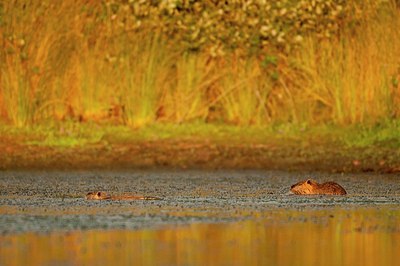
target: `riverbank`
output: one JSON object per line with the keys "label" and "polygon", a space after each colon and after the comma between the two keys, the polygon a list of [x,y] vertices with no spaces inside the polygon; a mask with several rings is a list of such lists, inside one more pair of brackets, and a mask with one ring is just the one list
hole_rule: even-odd
{"label": "riverbank", "polygon": [[281,126],[277,127],[261,128],[252,127],[244,128],[198,124],[176,126],[167,125],[138,129],[115,126],[101,126],[94,124],[65,124],[60,126],[43,128],[39,127],[27,129],[3,128],[0,137],[0,170],[25,169],[53,169],[57,170],[104,169],[152,169],[156,168],[187,169],[249,169],[339,172],[381,172],[388,173],[400,171],[400,155],[395,134],[382,137],[383,132],[396,132],[396,128],[387,127],[380,129],[346,129],[322,127],[315,128]]}

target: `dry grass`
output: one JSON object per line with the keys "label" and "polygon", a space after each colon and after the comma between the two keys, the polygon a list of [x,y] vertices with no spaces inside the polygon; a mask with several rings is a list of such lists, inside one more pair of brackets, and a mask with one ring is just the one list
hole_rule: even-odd
{"label": "dry grass", "polygon": [[137,127],[157,123],[183,123],[195,120],[242,125],[265,125],[282,122],[314,124],[326,123],[343,124],[367,124],[389,119],[397,119],[400,114],[399,104],[400,98],[399,82],[400,76],[400,23],[399,12],[394,4],[382,10],[370,9],[363,9],[366,15],[357,20],[354,25],[350,23],[331,38],[323,40],[312,34],[304,36],[302,44],[295,49],[285,50],[263,48],[254,54],[244,52],[248,47],[222,51],[206,49],[188,50],[185,44],[176,39],[168,39],[162,30],[121,23],[129,14],[130,9],[120,9],[117,20],[112,6],[83,1],[79,4],[66,1],[12,1],[2,4],[0,35],[2,36],[0,58],[0,121],[20,127],[50,121],[74,120],[83,122],[88,120]]}

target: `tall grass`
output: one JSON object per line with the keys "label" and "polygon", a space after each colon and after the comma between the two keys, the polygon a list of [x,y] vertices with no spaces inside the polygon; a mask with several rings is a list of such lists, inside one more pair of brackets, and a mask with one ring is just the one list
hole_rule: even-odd
{"label": "tall grass", "polygon": [[221,83],[223,90],[221,90],[221,104],[224,111],[226,122],[242,125],[251,124],[263,124],[270,120],[271,116],[268,112],[268,95],[272,89],[271,83],[269,82],[268,78],[263,77],[263,71],[256,59],[246,60],[242,60],[235,58],[231,58],[227,61],[226,72]]}
{"label": "tall grass", "polygon": [[347,26],[340,30],[337,36],[324,41],[311,34],[305,36],[300,46],[290,52],[273,49],[263,50],[256,54],[227,51],[216,56],[204,50],[194,48],[190,51],[176,39],[167,39],[163,29],[141,27],[140,23],[133,24],[126,19],[132,11],[128,8],[116,8],[111,4],[99,4],[86,1],[75,3],[64,1],[10,1],[3,2],[0,20],[1,49],[0,54],[0,121],[20,127],[47,121],[74,120],[83,122],[89,120],[107,123],[118,123],[136,127],[162,122],[181,123],[195,120],[243,125],[264,125],[281,122],[316,124],[321,123],[350,124],[375,123],[383,119],[397,119],[400,114],[400,80],[400,21],[399,12],[394,4],[360,19],[352,26]]}
{"label": "tall grass", "polygon": [[18,126],[22,126],[54,117],[56,105],[62,104],[63,99],[58,96],[66,91],[64,86],[60,88],[59,84],[65,73],[75,66],[70,64],[75,54],[76,37],[73,31],[66,30],[70,25],[69,23],[75,12],[70,6],[60,1],[59,6],[54,5],[44,2],[37,2],[25,3],[21,1],[10,1],[2,5],[4,12],[1,23],[0,32],[3,40],[2,44],[0,68],[0,98],[3,103],[2,107],[3,118]]}
{"label": "tall grass", "polygon": [[396,28],[400,26],[400,20],[395,16],[382,15],[378,21],[366,21],[355,31],[345,31],[343,36],[332,42],[317,43],[312,40],[308,40],[303,51],[299,55],[299,61],[307,71],[312,83],[303,90],[321,107],[314,109],[325,113],[324,119],[328,119],[340,124],[371,123],[384,119],[398,118],[398,102],[399,88],[398,84],[400,63],[398,59],[400,55],[400,35]]}
{"label": "tall grass", "polygon": [[128,125],[137,126],[141,126],[155,121],[160,97],[163,84],[166,80],[166,73],[162,71],[168,67],[168,59],[167,50],[163,45],[159,37],[156,33],[155,35],[143,36],[140,42],[136,40],[132,40],[131,53],[122,63],[120,68],[119,79],[124,84],[119,84],[117,79],[116,84],[121,92],[120,103],[125,111],[125,120]]}

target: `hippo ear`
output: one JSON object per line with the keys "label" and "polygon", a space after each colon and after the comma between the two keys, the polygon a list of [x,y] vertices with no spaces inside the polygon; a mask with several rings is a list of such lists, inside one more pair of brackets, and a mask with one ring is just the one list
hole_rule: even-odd
{"label": "hippo ear", "polygon": [[101,197],[99,196],[101,196],[101,192],[99,192],[101,191],[97,192],[97,196]]}
{"label": "hippo ear", "polygon": [[307,182],[307,184],[311,185],[312,183],[311,179],[309,179],[305,182]]}

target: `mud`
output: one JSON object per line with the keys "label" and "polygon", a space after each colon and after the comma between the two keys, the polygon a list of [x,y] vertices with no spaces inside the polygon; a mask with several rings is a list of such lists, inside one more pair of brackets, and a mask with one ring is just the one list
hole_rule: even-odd
{"label": "mud", "polygon": [[[395,174],[390,175],[361,173],[355,174],[329,174],[314,172],[296,172],[247,170],[235,171],[180,171],[162,171],[139,170],[131,171],[0,171],[0,233],[5,234],[31,231],[35,232],[66,231],[96,229],[137,229],[197,223],[217,223],[250,219],[267,216],[272,212],[283,210],[311,210],[336,208],[347,209],[367,207],[377,208],[384,205],[396,209],[400,203],[400,186],[399,177]],[[349,195],[343,196],[329,196],[317,195],[309,196],[288,194],[291,184],[311,177],[319,182],[334,181],[342,185]],[[161,196],[162,200],[152,201],[86,201],[85,196],[88,191],[99,191],[115,194],[132,193],[139,195]]]}
{"label": "mud", "polygon": [[248,169],[275,170],[308,171],[321,171],[333,173],[369,172],[388,173],[400,172],[399,150],[395,148],[374,147],[362,148],[351,148],[339,143],[316,140],[301,141],[294,139],[274,139],[261,141],[214,141],[190,139],[145,141],[122,143],[111,143],[103,142],[70,148],[54,147],[27,144],[26,140],[15,138],[0,137],[0,170],[40,170],[44,169],[53,170],[88,170],[97,169],[101,170],[140,169]]}

